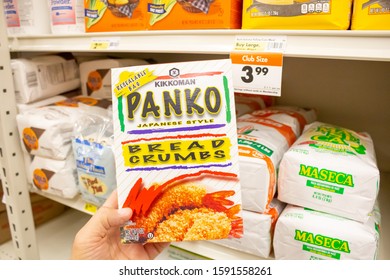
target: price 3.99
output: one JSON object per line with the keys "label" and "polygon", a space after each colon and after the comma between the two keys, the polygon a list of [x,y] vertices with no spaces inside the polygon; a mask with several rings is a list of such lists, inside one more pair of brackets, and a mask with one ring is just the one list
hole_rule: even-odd
{"label": "price 3.99", "polygon": [[241,76],[241,80],[246,83],[252,83],[254,79],[254,76],[265,76],[268,74],[269,70],[269,68],[267,67],[260,67],[258,66],[254,67],[246,65],[242,68],[242,72],[246,73],[245,74],[245,76]]}

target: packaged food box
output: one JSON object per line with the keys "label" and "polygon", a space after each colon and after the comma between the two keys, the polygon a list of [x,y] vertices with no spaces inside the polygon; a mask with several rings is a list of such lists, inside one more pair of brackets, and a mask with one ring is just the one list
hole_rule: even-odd
{"label": "packaged food box", "polygon": [[147,21],[148,29],[154,30],[199,29],[237,29],[241,28],[242,7],[242,0],[147,0],[147,7],[148,19]]}
{"label": "packaged food box", "polygon": [[360,133],[338,126],[320,122],[315,122],[306,126],[302,134],[283,156],[279,166],[278,181],[278,198],[284,202],[344,217],[362,222],[366,222],[371,215],[379,190],[380,175],[376,160],[373,141],[368,133]]}
{"label": "packaged food box", "polygon": [[380,212],[377,204],[375,210],[368,220],[364,223],[317,211],[297,206],[287,205],[280,216],[276,223],[273,243],[275,259],[298,260],[372,260],[376,259],[378,252],[380,237]]}
{"label": "packaged food box", "polygon": [[354,4],[351,29],[354,30],[390,30],[390,1],[386,0],[372,1],[374,0],[354,0]]}
{"label": "packaged food box", "polygon": [[352,6],[352,0],[264,0],[244,0],[243,11],[242,29],[305,29],[344,30],[348,29],[350,25],[350,18]]}
{"label": "packaged food box", "polygon": [[113,99],[114,143],[118,196],[118,206],[129,207],[134,211],[131,220],[122,228],[121,235],[123,243],[135,243],[173,241],[218,239],[230,237],[242,237],[241,196],[239,176],[237,134],[232,81],[232,65],[229,59],[147,65],[112,69]]}
{"label": "packaged food box", "polygon": [[145,1],[143,0],[84,0],[85,14],[85,26],[86,32],[107,32],[139,30],[146,30],[146,10],[144,5],[141,4]]}

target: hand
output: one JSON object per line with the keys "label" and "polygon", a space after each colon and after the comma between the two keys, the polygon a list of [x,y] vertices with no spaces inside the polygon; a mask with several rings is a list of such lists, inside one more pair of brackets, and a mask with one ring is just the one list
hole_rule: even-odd
{"label": "hand", "polygon": [[121,244],[120,233],[119,227],[131,218],[133,211],[129,208],[124,208],[118,209],[117,191],[115,190],[106,201],[91,218],[80,230],[76,235],[73,245],[71,259],[86,260],[130,260],[153,259],[159,255],[170,243],[125,244]]}

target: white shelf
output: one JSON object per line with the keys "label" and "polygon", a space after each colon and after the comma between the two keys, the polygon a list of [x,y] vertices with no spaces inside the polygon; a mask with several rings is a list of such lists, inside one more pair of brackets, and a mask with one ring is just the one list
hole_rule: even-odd
{"label": "white shelf", "polygon": [[34,192],[40,195],[60,203],[69,207],[77,210],[84,213],[91,215],[95,212],[93,211],[87,210],[89,209],[94,210],[90,208],[92,208],[97,206],[88,207],[88,203],[87,203],[82,199],[81,195],[77,195],[74,199],[69,199],[49,194],[37,189],[34,189],[33,193]]}
{"label": "white shelf", "polygon": [[50,35],[9,37],[9,47],[11,52],[92,52],[91,47],[92,40],[112,40],[119,43],[115,49],[99,50],[103,52],[150,53],[222,54],[229,54],[233,47],[236,36],[287,36],[287,47],[284,56],[291,57],[317,58],[386,61],[390,61],[390,31],[363,31],[341,30],[336,31],[308,30],[185,30],[183,31],[143,31],[77,34],[73,35]]}

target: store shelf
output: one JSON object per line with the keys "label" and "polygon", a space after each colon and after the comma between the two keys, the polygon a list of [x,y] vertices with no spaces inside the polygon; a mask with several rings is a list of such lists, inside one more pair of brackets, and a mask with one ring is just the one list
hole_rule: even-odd
{"label": "store shelf", "polygon": [[[74,208],[73,210],[68,212],[60,218],[42,226],[37,229],[37,235],[39,246],[43,252],[40,252],[43,259],[66,259],[69,255],[69,247],[77,231],[89,218],[91,213],[84,209],[85,202],[79,197],[72,200],[66,200],[51,195],[43,194],[45,196],[52,199]],[[173,246],[184,251],[182,254],[186,254],[190,257],[202,258],[220,260],[249,260],[264,259],[257,256],[235,250],[207,241],[192,241],[190,242],[176,242],[172,243]],[[390,206],[387,201],[390,196],[390,173],[381,173],[381,181],[380,192],[378,198],[381,211],[381,237],[378,255],[378,260],[390,260],[390,240],[387,238],[390,234]],[[0,246],[0,250],[5,256],[12,257],[12,244],[10,242]],[[51,240],[61,240],[63,248],[61,248],[62,253],[54,252],[49,252],[61,244],[49,244]],[[171,256],[165,251],[158,259],[166,259]],[[48,240],[42,239],[42,235],[50,238]],[[60,227],[62,232],[54,232]],[[269,259],[273,259],[272,254]],[[58,255],[50,255],[56,253]]]}
{"label": "store shelf", "polygon": [[345,30],[331,31],[289,30],[186,30],[182,31],[140,31],[109,33],[91,33],[72,35],[21,36],[9,38],[9,47],[11,52],[93,52],[92,44],[100,40],[113,43],[114,47],[108,47],[104,49],[99,49],[100,52],[153,53],[222,54],[229,54],[233,48],[236,36],[286,36],[287,42],[285,53],[286,57],[321,58],[342,59],[385,61],[390,61],[390,31],[359,31]]}
{"label": "store shelf", "polygon": [[[91,216],[73,209],[69,209],[64,214],[41,225],[36,228],[37,241],[41,260],[66,260],[70,258],[72,245],[75,235],[78,231],[88,220]],[[17,259],[12,242],[10,241],[0,245],[0,260],[5,259]]]}
{"label": "store shelf", "polygon": [[81,195],[77,195],[74,199],[69,199],[47,193],[37,189],[34,189],[34,192],[45,197],[58,202],[69,207],[77,210],[84,213],[91,215],[97,210],[97,207],[85,202],[82,198]]}

